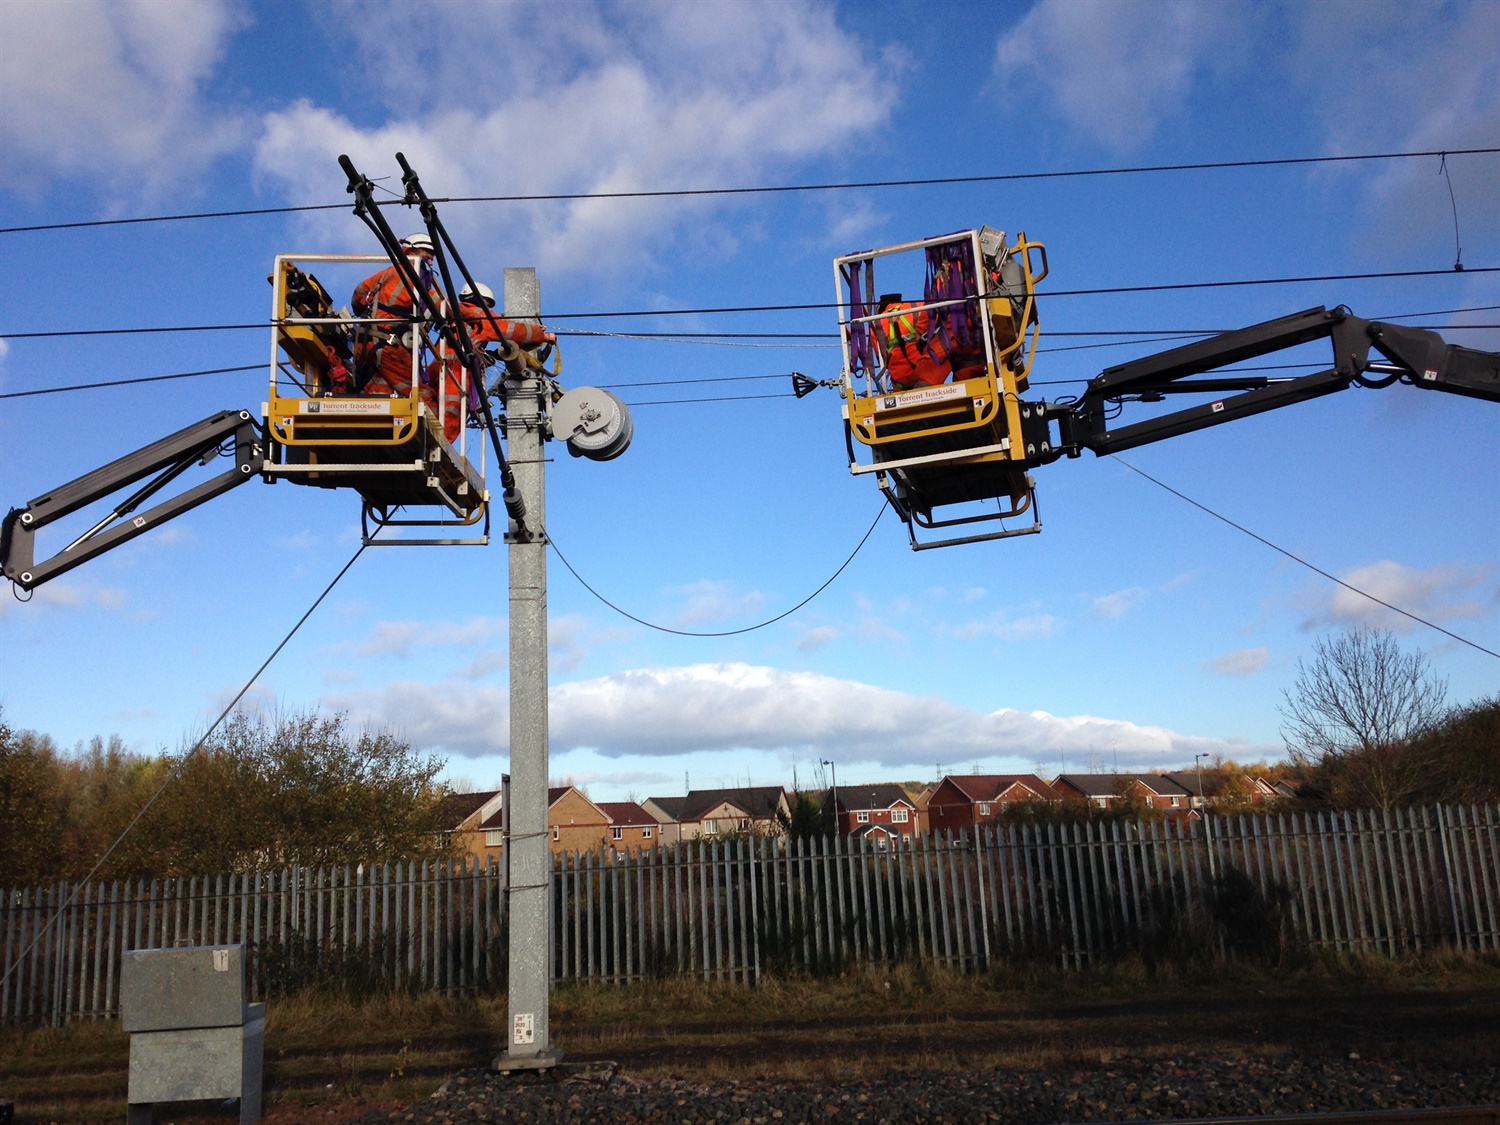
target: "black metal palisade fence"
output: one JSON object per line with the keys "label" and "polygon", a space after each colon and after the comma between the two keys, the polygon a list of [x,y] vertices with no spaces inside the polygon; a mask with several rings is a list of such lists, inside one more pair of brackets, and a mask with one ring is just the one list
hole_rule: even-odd
{"label": "black metal palisade fence", "polygon": [[[617,982],[671,974],[753,982],[765,971],[825,972],[860,963],[931,961],[970,971],[1012,958],[1046,958],[1071,968],[1132,952],[1169,958],[1190,947],[1234,955],[1247,934],[1270,932],[1313,947],[1394,955],[1444,947],[1476,952],[1500,950],[1500,808],[1438,806],[1409,810],[1212,817],[1205,821],[1027,824],[950,838],[918,838],[913,846],[889,852],[849,840],[707,839],[625,855],[575,853],[556,857],[551,881],[553,979]],[[504,867],[454,860],[0,890],[0,1019],[37,1023],[117,1014],[119,956],[132,948],[243,942],[251,949],[250,990],[257,997],[319,980],[372,989],[483,990],[501,986],[507,952]]]}

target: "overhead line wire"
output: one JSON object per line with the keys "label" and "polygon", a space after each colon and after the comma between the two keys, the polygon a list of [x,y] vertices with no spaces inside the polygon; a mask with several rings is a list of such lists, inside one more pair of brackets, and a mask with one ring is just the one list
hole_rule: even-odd
{"label": "overhead line wire", "polygon": [[598,600],[617,613],[638,624],[657,631],[679,636],[699,638],[715,638],[740,635],[761,629],[784,619],[807,605],[831,585],[853,561],[873,533],[886,511],[886,503],[882,501],[877,515],[855,548],[831,576],[809,595],[784,612],[754,625],[732,630],[705,632],[681,630],[653,623],[628,612],[605,597],[583,578],[559,549],[550,531],[547,534],[547,541],[558,558],[580,584]]}
{"label": "overhead line wire", "polygon": [[[1102,287],[1037,292],[1038,300],[1062,297],[1108,295],[1219,288],[1441,276],[1454,276],[1453,269],[1437,269],[1275,277],[1218,281],[1207,281]],[[550,313],[545,320],[632,317],[824,310],[840,308],[837,301],[770,305],[705,307],[680,309],[645,309],[602,312]],[[1466,267],[1465,274],[1500,272],[1500,267]]]}
{"label": "overhead line wire", "polygon": [[[833,345],[813,344],[784,345],[735,343],[718,338],[753,336],[764,338],[812,337],[838,339],[839,333],[660,333],[647,335],[576,329],[563,331],[558,335],[669,341],[760,348],[793,347],[829,347]],[[1179,330],[1175,335],[1162,335],[1173,330],[1103,330],[1048,332],[1049,337],[1076,337],[1101,335],[1142,337],[1059,347],[1038,347],[1037,354],[1050,354],[1124,346],[1131,344],[1168,342],[1217,334],[1220,330]],[[0,393],[0,400],[80,390],[97,389],[259,369],[263,363],[22,391]],[[1387,321],[1500,309],[1500,304],[1382,315],[1370,319]],[[723,382],[787,377],[787,372],[774,375],[727,377],[681,380],[665,380],[658,383],[610,384],[606,387],[618,387]],[[1282,364],[1223,369],[1234,371],[1252,371],[1314,367],[1320,364]],[[1455,329],[1494,329],[1500,324],[1458,324],[1431,326],[1432,330]],[[1042,385],[1087,382],[1084,378],[1059,380],[1031,380],[1031,385]]]}
{"label": "overhead line wire", "polygon": [[[1359,273],[1173,283],[1142,286],[1119,286],[1046,292],[1038,295],[1045,298],[1138,293],[1254,286],[1444,276],[1452,275],[1453,270],[1386,271]],[[547,314],[546,321],[573,319],[729,314],[837,309],[838,303],[815,302],[775,305],[708,307],[680,309],[655,309]],[[273,327],[269,322],[240,324],[58,330],[0,333],[0,339],[37,339],[82,336],[243,330]],[[1465,274],[1500,273],[1500,267],[1468,267]],[[1449,325],[1444,327],[1494,327],[1490,325]],[[714,337],[734,335],[727,333],[710,333]],[[775,333],[776,338],[785,338],[787,334]]]}
{"label": "overhead line wire", "polygon": [[24,391],[0,393],[0,399],[8,399],[81,390],[88,390],[135,384],[150,383],[216,374],[240,372],[263,369],[266,364],[258,363],[250,365],[212,369],[145,377],[132,378],[36,389]]}
{"label": "overhead line wire", "polygon": [[119,833],[84,878],[76,882],[65,900],[33,936],[31,941],[0,977],[0,985],[8,980],[25,958],[46,933],[71,906],[82,888],[89,883],[168,787],[181,775],[187,764],[203,746],[272,662],[292,639],[362,554],[367,545],[364,541],[245,683],[191,749],[185,753],[141,808]]}
{"label": "overhead line wire", "polygon": [[[559,202],[599,199],[680,198],[802,193],[808,192],[1029,181],[1201,171],[1297,166],[1498,153],[1500,148],[1479,148],[1390,152],[1113,167],[1036,172],[1021,172],[944,177],[732,187],[434,197],[432,203],[489,203]],[[347,203],[295,205],[1,227],[0,234],[9,234],[194,220],[284,214],[346,209]]]}
{"label": "overhead line wire", "polygon": [[1418,615],[1384,600],[1328,572],[1165,483],[1115,454],[1112,458],[1120,464],[1182,500],[1277,552],[1292,561],[1314,572],[1339,586],[1413,621],[1436,631],[1460,643],[1487,655],[1500,659],[1500,654]]}

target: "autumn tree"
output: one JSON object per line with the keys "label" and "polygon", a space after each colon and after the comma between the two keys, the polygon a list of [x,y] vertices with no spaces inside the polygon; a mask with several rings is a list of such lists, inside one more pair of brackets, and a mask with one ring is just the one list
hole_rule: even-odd
{"label": "autumn tree", "polygon": [[17,734],[6,725],[0,711],[0,886],[18,886],[42,882],[55,877],[64,842],[65,808],[56,751],[50,740],[24,731]]}

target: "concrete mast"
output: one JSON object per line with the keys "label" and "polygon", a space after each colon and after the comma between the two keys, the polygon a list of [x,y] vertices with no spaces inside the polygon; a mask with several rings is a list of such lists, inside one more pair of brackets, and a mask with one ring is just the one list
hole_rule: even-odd
{"label": "concrete mast", "polygon": [[[550,1044],[549,989],[550,853],[547,824],[549,765],[546,546],[546,513],[544,483],[542,382],[529,367],[524,377],[504,379],[507,447],[518,490],[525,501],[528,538],[509,534],[510,717],[510,769],[513,806],[509,814],[509,1040],[505,1054],[495,1060],[496,1069],[553,1067],[562,1056]],[[540,288],[533,268],[507,268],[504,272],[505,318],[540,323]]]}

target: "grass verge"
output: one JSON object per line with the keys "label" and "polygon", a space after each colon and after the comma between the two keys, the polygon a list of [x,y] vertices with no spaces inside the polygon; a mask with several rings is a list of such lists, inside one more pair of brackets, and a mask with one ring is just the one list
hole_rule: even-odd
{"label": "grass verge", "polygon": [[[1175,973],[1128,960],[1081,972],[1027,965],[967,976],[921,967],[863,970],[828,979],[774,978],[756,985],[671,979],[621,986],[563,986],[553,991],[553,1040],[574,1060],[613,1059],[635,1077],[846,1079],[905,1070],[1087,1068],[1121,1057],[1211,1052],[1228,1057],[1331,1050],[1420,1061],[1490,1056],[1500,1036],[1500,959],[1448,955],[1405,960],[1312,958],[1276,971],[1239,965]],[[361,1002],[309,992],[271,1002],[267,1019],[266,1062],[268,1122],[337,1121],[426,1096],[452,1072],[487,1062],[505,1040],[505,998],[396,994]],[[57,1029],[0,1029],[0,1098],[15,1099],[20,1122],[119,1121],[124,1111],[129,1038],[112,1022],[88,1022]],[[172,1121],[231,1119],[232,1111],[202,1107]]]}

